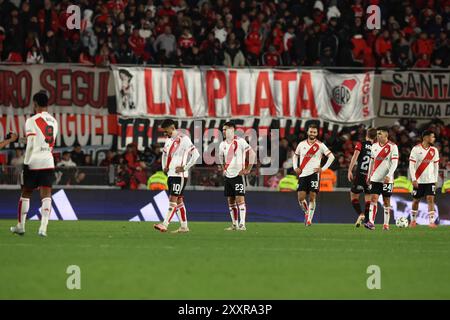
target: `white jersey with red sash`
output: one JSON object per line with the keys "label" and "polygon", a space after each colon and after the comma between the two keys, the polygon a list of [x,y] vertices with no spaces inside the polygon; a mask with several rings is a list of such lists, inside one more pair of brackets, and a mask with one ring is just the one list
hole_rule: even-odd
{"label": "white jersey with red sash", "polygon": [[27,138],[27,144],[24,159],[24,164],[27,165],[30,170],[37,170],[54,169],[55,165],[54,162],[54,158],[52,153],[58,131],[58,124],[55,118],[51,116],[48,112],[41,112],[28,119],[25,124],[25,130]]}
{"label": "white jersey with red sash", "polygon": [[414,163],[415,175],[412,180],[416,181],[420,184],[436,183],[438,179],[438,173],[435,164],[439,162],[439,153],[436,147],[431,146],[426,149],[421,144],[417,144],[411,151],[409,161]]}
{"label": "white jersey with red sash", "polygon": [[246,153],[250,150],[249,144],[242,138],[235,136],[233,140],[229,142],[225,140],[220,143],[219,148],[219,155],[220,159],[224,165],[224,175],[228,178],[233,178],[239,175],[239,172],[245,168],[246,157]]}
{"label": "white jersey with red sash", "polygon": [[163,149],[163,155],[164,159],[163,164],[168,169],[167,173],[169,177],[188,177],[188,170],[180,173],[175,172],[177,166],[184,166],[187,164],[189,155],[192,153],[195,148],[189,137],[183,134],[179,133],[174,137],[166,139],[165,145]]}
{"label": "white jersey with red sash", "polygon": [[[385,176],[388,176],[393,160],[398,160],[399,157],[398,152],[398,146],[391,142],[389,140],[384,146],[377,142],[373,144],[371,150],[371,156],[373,163],[373,168],[371,172],[370,181],[375,182],[384,183]],[[393,183],[394,177],[393,172],[389,177],[389,183]]]}
{"label": "white jersey with red sash", "polygon": [[300,158],[299,167],[302,171],[299,177],[303,177],[311,175],[314,173],[314,169],[321,167],[321,160],[323,155],[328,156],[331,152],[325,144],[317,140],[311,144],[308,140],[304,140],[299,143],[294,153]]}

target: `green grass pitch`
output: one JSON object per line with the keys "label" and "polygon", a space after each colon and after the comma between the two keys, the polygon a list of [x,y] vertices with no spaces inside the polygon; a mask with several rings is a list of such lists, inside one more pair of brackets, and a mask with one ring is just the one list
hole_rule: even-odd
{"label": "green grass pitch", "polygon": [[[22,237],[10,234],[8,228],[16,222],[11,220],[0,220],[0,299],[295,299],[450,299],[450,229],[443,227],[436,229],[421,227],[414,229],[399,229],[392,225],[390,232],[383,232],[380,226],[373,232],[348,225],[316,224],[309,228],[299,223],[248,223],[246,232],[223,232],[228,223],[190,223],[191,234],[159,233],[152,228],[153,223],[68,221],[50,221],[48,239],[37,236],[38,221],[27,221],[27,235]],[[78,265],[81,270],[81,290],[68,290],[65,283],[70,275],[66,273],[68,265]],[[381,269],[381,289],[369,290],[366,285],[368,277],[367,267],[375,264]]]}

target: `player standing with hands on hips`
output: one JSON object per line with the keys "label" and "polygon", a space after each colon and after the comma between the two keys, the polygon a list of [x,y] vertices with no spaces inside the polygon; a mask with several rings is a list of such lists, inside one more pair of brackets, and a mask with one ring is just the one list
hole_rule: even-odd
{"label": "player standing with hands on hips", "polygon": [[[224,183],[224,193],[227,198],[232,222],[232,226],[224,230],[230,231],[237,230],[242,231],[246,231],[246,214],[245,191],[245,181],[244,176],[249,174],[256,158],[256,154],[247,142],[243,138],[235,136],[235,131],[236,127],[234,123],[230,122],[226,122],[223,126],[223,132],[226,139],[219,144],[219,162],[223,165]],[[246,155],[248,151],[248,164],[246,167]]]}
{"label": "player standing with hands on hips", "polygon": [[438,227],[435,223],[435,204],[436,184],[438,179],[439,167],[439,153],[436,147],[433,146],[435,140],[435,136],[433,132],[427,130],[422,133],[422,143],[412,148],[409,160],[409,170],[414,189],[412,193],[413,197],[411,216],[411,222],[410,227],[416,227],[416,221],[420,199],[425,197],[428,204],[429,222],[429,226],[432,228]]}
{"label": "player standing with hands on hips", "polygon": [[21,235],[25,234],[25,225],[26,217],[30,207],[30,199],[34,189],[39,188],[42,203],[41,210],[41,223],[38,234],[43,237],[47,236],[47,226],[51,211],[51,195],[52,187],[55,177],[54,167],[55,167],[53,155],[52,153],[58,131],[58,124],[55,118],[50,115],[47,111],[48,103],[48,97],[45,92],[41,91],[33,96],[34,107],[36,114],[27,120],[25,124],[26,139],[26,147],[24,159],[24,167],[21,178],[22,191],[18,207],[18,222],[16,226],[10,228],[11,232]]}
{"label": "player standing with hands on hips", "polygon": [[388,139],[388,128],[384,127],[377,128],[377,142],[372,145],[371,152],[371,160],[370,160],[368,177],[369,191],[371,195],[371,202],[369,212],[369,221],[363,225],[370,230],[375,230],[375,225],[374,225],[377,212],[378,200],[380,195],[383,195],[384,219],[383,230],[389,230],[390,210],[390,198],[392,194],[393,187],[394,173],[397,168],[399,156],[398,151],[398,147]]}
{"label": "player standing with hands on hips", "polygon": [[186,185],[189,170],[196,162],[200,155],[198,151],[193,144],[189,137],[177,131],[177,127],[176,122],[170,119],[165,119],[161,125],[161,127],[168,138],[163,149],[162,162],[163,171],[168,175],[169,199],[169,207],[163,223],[155,224],[154,228],[162,232],[166,232],[169,224],[174,214],[178,215],[181,227],[172,233],[185,233],[189,232],[187,221],[187,214],[183,199],[183,192]]}
{"label": "player standing with hands on hips", "polygon": [[[320,187],[320,173],[328,168],[333,162],[335,158],[333,154],[324,143],[317,140],[318,132],[318,127],[315,125],[309,125],[307,133],[307,139],[299,143],[293,156],[293,168],[299,178],[298,187],[298,201],[305,214],[305,226],[311,226],[316,206],[316,197]],[[321,169],[321,159],[324,154],[328,159],[324,166]],[[309,192],[309,205],[306,200],[306,196]]]}

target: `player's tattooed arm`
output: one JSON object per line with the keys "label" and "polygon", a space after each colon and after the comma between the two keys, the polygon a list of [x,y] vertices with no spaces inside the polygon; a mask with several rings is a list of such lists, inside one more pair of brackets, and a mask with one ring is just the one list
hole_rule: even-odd
{"label": "player's tattooed arm", "polygon": [[415,160],[411,159],[410,158],[409,165],[409,171],[411,178],[413,186],[416,190],[418,187],[418,183],[415,178],[416,174],[415,164],[416,164]]}
{"label": "player's tattooed arm", "polygon": [[369,184],[370,184],[370,177],[372,173],[374,162],[372,156],[369,163],[369,168],[366,179],[366,183]]}
{"label": "player's tattooed arm", "polygon": [[348,174],[348,181],[351,182],[353,181],[353,170],[360,153],[360,151],[356,149],[352,157],[351,161],[349,165]]}
{"label": "player's tattooed arm", "polygon": [[253,166],[256,162],[256,154],[252,148],[249,148],[249,158],[248,165],[245,169],[241,171],[243,175],[246,175],[250,173]]}
{"label": "player's tattooed arm", "polygon": [[298,154],[297,155],[296,150],[293,155],[293,168],[296,173],[298,176],[302,173],[302,169],[298,167],[299,159],[300,158]]}

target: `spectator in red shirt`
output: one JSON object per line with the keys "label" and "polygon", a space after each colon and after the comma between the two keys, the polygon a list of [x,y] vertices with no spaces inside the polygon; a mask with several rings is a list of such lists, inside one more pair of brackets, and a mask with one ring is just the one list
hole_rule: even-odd
{"label": "spectator in red shirt", "polygon": [[412,46],[412,50],[416,58],[420,57],[424,55],[424,54],[430,57],[433,52],[434,45],[434,41],[433,40],[428,38],[428,36],[425,32],[421,32],[420,34],[420,38],[415,41]]}
{"label": "spectator in red shirt", "polygon": [[392,46],[390,38],[390,33],[388,30],[384,30],[382,34],[377,39],[375,43],[375,51],[378,57],[383,57],[386,53],[388,51],[392,51]]}
{"label": "spectator in red shirt", "polygon": [[172,17],[176,15],[176,13],[172,8],[172,6],[170,0],[164,0],[163,2],[163,6],[158,12],[158,16],[165,16]]}
{"label": "spectator in red shirt", "polygon": [[430,67],[430,63],[429,56],[426,54],[422,54],[418,60],[416,62],[414,66],[414,68],[428,68]]}
{"label": "spectator in red shirt", "polygon": [[280,55],[275,48],[276,47],[270,46],[269,48],[269,52],[263,55],[263,64],[264,66],[273,67],[281,65],[281,59]]}
{"label": "spectator in red shirt", "polygon": [[44,35],[49,31],[57,32],[59,27],[59,18],[57,13],[53,8],[52,2],[49,0],[45,0],[44,3],[44,8],[40,10],[38,14],[38,18],[40,29],[41,35]]}
{"label": "spectator in red shirt", "polygon": [[262,45],[262,39],[258,29],[255,27],[253,27],[251,32],[248,35],[245,41],[245,44],[248,58],[251,65],[259,65],[259,59],[261,51]]}
{"label": "spectator in red shirt", "polygon": [[144,56],[145,46],[145,39],[142,38],[139,34],[139,28],[134,28],[133,32],[128,41],[128,43],[136,57],[140,58]]}
{"label": "spectator in red shirt", "polygon": [[195,44],[195,40],[191,33],[190,32],[189,28],[184,28],[183,31],[182,35],[179,37],[178,42],[178,46],[183,52],[184,50],[192,48]]}
{"label": "spectator in red shirt", "polygon": [[114,54],[110,53],[110,51],[107,44],[105,43],[100,50],[100,53],[96,56],[95,60],[95,64],[98,66],[102,66],[105,67],[110,65],[111,64],[116,64],[116,60]]}

